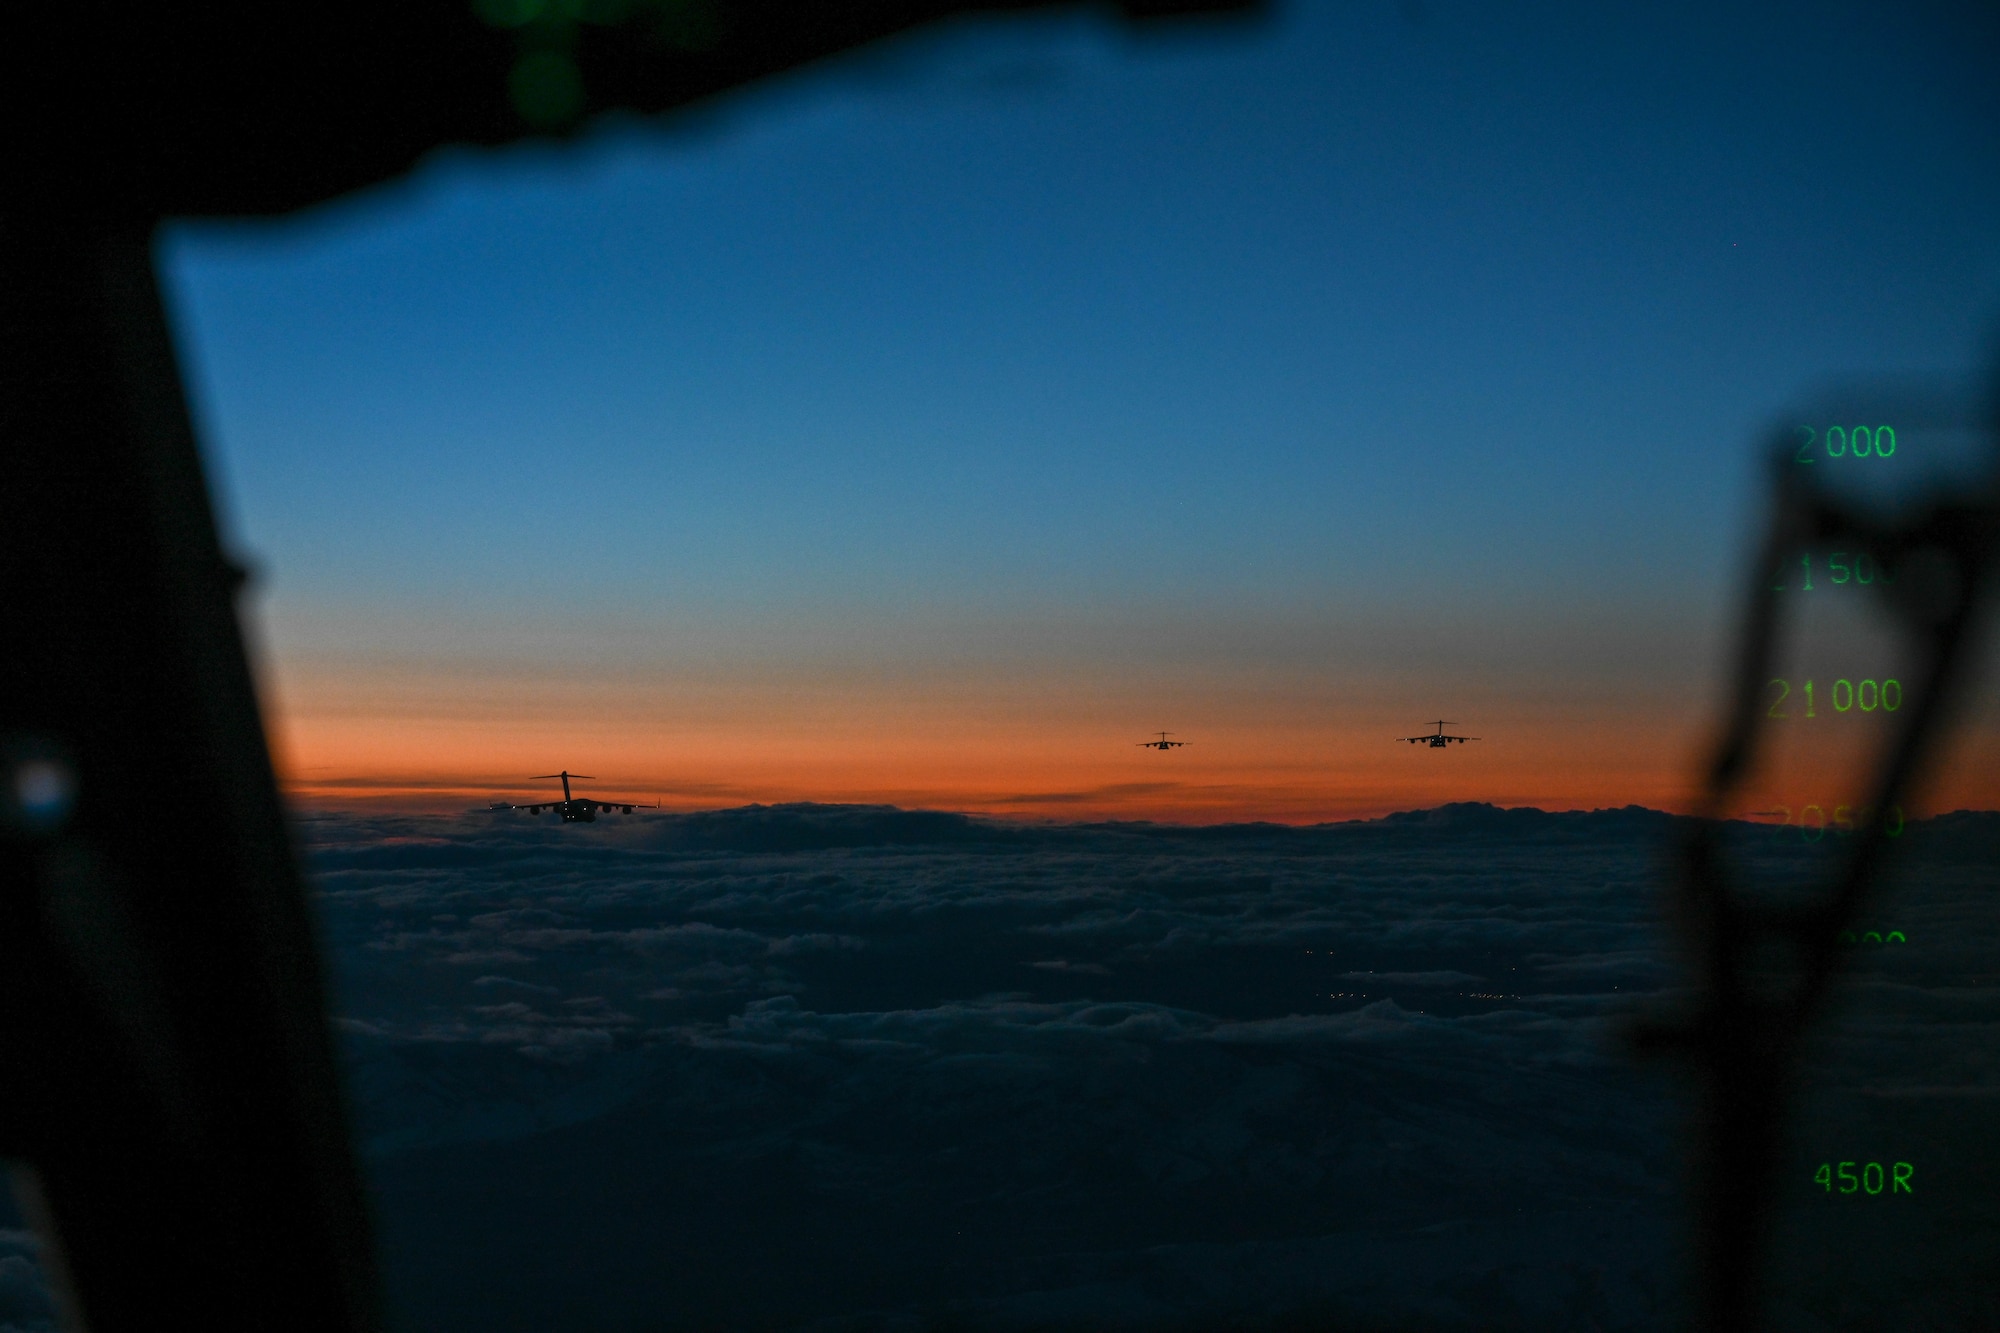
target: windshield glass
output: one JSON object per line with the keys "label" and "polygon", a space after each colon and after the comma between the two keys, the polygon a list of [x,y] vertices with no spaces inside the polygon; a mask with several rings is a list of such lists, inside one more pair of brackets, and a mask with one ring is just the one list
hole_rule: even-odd
{"label": "windshield glass", "polygon": [[[311,870],[395,1327],[414,1329],[944,1328],[1661,1328],[1685,1308],[1683,1084],[1626,1054],[1620,1025],[1688,980],[1663,911],[1675,816],[1693,810],[1770,489],[1774,438],[1838,492],[1894,510],[1977,471],[1976,382],[2000,293],[2000,119],[1988,60],[1958,24],[1912,11],[1426,4],[1283,7],[1261,22],[1135,33],[1094,12],[961,22],[811,68],[659,123],[601,123],[573,144],[437,154],[406,180],[281,222],[174,224],[158,253],[225,528],[257,572],[249,608],[272,739]],[[1993,1306],[1989,1041],[2000,720],[1983,674],[1926,784],[1893,812],[1870,807],[1869,768],[1914,679],[1874,598],[1882,567],[1830,546],[1786,557],[1794,626],[1768,689],[1771,755],[1732,808],[1760,883],[1805,884],[1856,826],[1893,817],[1908,849],[1868,920],[1787,1132],[1774,1296],[1787,1327],[1918,1326]]]}

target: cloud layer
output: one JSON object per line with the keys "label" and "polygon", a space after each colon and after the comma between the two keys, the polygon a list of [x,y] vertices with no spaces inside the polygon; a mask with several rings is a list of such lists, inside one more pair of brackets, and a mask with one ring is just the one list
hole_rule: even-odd
{"label": "cloud layer", "polygon": [[[399,1316],[407,1327],[1147,1327],[1271,1325],[1664,1328],[1677,1298],[1675,1084],[1616,1055],[1615,1024],[1675,977],[1655,920],[1668,819],[1638,810],[1563,816],[1471,806],[1331,827],[1012,826],[879,808],[787,807],[564,828],[519,817],[317,819],[307,826]],[[1926,1184],[1970,1162],[1957,1107],[1990,1108],[1993,992],[1980,977],[1992,820],[1941,821],[1892,901],[1904,952],[1861,955],[1809,1095],[1801,1152],[1927,1152]],[[1867,1227],[1893,1221],[1913,1246],[1964,1202],[1933,1188],[1920,1215],[1788,1213],[1791,1266],[1786,1308],[1807,1319],[1830,1298],[1810,1246],[1870,1243]],[[1765,834],[1744,846],[1763,878],[1799,878],[1823,852]],[[1858,1106],[1920,1148],[1862,1144]]]}

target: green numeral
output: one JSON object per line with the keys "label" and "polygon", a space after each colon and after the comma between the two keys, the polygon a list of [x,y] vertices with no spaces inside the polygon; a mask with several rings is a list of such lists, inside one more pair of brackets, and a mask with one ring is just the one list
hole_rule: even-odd
{"label": "green numeral", "polygon": [[1853,1172],[1856,1162],[1847,1161],[1836,1164],[1822,1163],[1811,1178],[1827,1193],[1833,1193],[1836,1180],[1841,1194],[1865,1193],[1872,1196],[1884,1193],[1915,1193],[1911,1183],[1914,1171],[1913,1164],[1906,1162],[1893,1162],[1886,1176],[1881,1162],[1865,1162],[1859,1177]]}

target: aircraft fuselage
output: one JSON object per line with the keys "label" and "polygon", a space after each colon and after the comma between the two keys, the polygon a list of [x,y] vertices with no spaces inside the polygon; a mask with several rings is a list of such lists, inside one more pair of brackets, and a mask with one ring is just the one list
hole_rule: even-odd
{"label": "aircraft fuselage", "polygon": [[546,811],[555,811],[564,822],[595,822],[600,812],[621,811],[628,814],[634,809],[631,805],[599,802],[589,798],[575,798],[568,800],[515,808],[524,810],[531,815],[538,815]]}

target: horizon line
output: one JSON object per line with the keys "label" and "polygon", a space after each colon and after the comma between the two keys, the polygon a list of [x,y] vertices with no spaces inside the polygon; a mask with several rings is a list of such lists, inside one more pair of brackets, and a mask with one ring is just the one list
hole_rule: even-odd
{"label": "horizon line", "polygon": [[[1201,822],[1140,817],[1064,818],[928,806],[903,806],[891,802],[798,800],[677,808],[636,805],[631,814],[615,816],[616,820],[636,820],[642,815],[677,818],[759,811],[806,810],[874,811],[910,815],[938,815],[1010,827],[1097,827],[1123,825],[1194,829],[1268,827],[1300,830],[1385,822],[1396,817],[1426,815],[1456,809],[1483,809],[1505,814],[1530,813],[1550,816],[1619,814],[1633,811],[1675,819],[1701,818],[1693,813],[1629,802],[1625,804],[1553,809],[1531,804],[1505,805],[1490,801],[1460,800],[1339,819],[1298,821],[1270,818],[1238,818]],[[291,799],[293,814],[305,817],[354,815],[356,806],[374,807],[391,798],[387,794],[347,798],[326,806]],[[455,810],[416,809],[397,812],[413,817],[451,818],[512,815],[519,812],[470,806]],[[1954,815],[2000,814],[2000,809],[1963,807],[1907,817],[1906,824],[1924,823]],[[1724,816],[1722,822],[1789,828],[1790,822],[1756,818],[1771,812],[1760,811]],[[1827,832],[1845,832],[1827,825]]]}

